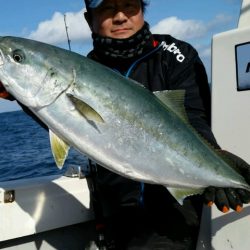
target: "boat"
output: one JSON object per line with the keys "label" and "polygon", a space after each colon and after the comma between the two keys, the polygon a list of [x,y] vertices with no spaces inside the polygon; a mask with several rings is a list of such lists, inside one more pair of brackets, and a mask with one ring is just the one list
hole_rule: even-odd
{"label": "boat", "polygon": [[[22,250],[85,249],[87,244],[93,241],[93,249],[98,249],[94,244],[96,238],[94,218],[94,212],[90,204],[91,179],[88,175],[88,171],[80,166],[70,166],[64,175],[56,175],[9,181],[0,182],[0,249],[10,250],[15,249]],[[248,111],[250,104],[250,0],[243,0],[237,28],[217,34],[212,39],[212,82],[211,86],[212,98],[212,128],[216,138],[221,147],[239,156],[250,163],[250,155],[249,151],[250,137],[249,128],[250,116]],[[200,231],[196,250],[226,250],[230,249],[243,250],[248,250],[250,243],[250,206],[246,205],[241,213],[231,211],[225,215],[214,206],[210,208],[204,205]]]}
{"label": "boat", "polygon": [[[219,145],[224,149],[237,155],[250,164],[250,154],[249,150],[250,142],[250,134],[249,130],[250,120],[249,112],[250,98],[250,0],[243,0],[238,22],[238,28],[214,35],[212,39],[212,83],[211,87],[212,99],[212,129]],[[211,209],[204,207],[200,233],[200,237],[197,244],[197,250],[205,249],[224,250],[234,249],[237,250],[250,250],[250,206],[246,205],[241,213],[232,211],[225,214],[221,213],[214,205]]]}

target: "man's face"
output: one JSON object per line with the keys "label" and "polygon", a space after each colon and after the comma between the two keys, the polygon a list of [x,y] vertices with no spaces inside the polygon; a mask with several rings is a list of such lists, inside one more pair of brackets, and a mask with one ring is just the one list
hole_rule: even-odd
{"label": "man's face", "polygon": [[90,17],[91,19],[89,23],[91,28],[93,32],[102,36],[107,37],[123,39],[127,38],[131,36],[141,29],[144,23],[144,18],[141,6],[141,0],[104,0],[102,4],[97,8],[91,10]]}

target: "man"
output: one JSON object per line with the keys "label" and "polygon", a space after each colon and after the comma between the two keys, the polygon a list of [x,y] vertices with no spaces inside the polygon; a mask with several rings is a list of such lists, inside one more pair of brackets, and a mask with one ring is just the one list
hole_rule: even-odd
{"label": "man", "polygon": [[[144,13],[147,3],[143,0],[85,0],[86,10],[85,17],[92,32],[93,44],[93,50],[89,53],[88,57],[111,68],[123,75],[139,82],[152,91],[157,91],[169,89],[184,89],[186,93],[185,100],[186,111],[191,124],[206,140],[216,148],[220,150],[210,128],[210,92],[205,69],[196,51],[192,46],[169,35],[152,35],[149,29],[149,25],[144,21]],[[203,200],[210,205],[214,202],[221,211],[226,212],[231,208],[237,211],[241,210],[242,204],[250,201],[249,193],[241,190],[208,188],[205,192],[203,197],[191,197],[185,200],[183,206],[179,205],[163,186],[140,183],[126,179],[98,166],[95,181],[100,199],[100,206],[105,214],[111,215],[106,222],[107,241],[114,240],[116,249],[195,249]],[[242,173],[250,184],[250,175],[248,164],[228,152],[221,151],[226,157],[231,159],[238,171]],[[147,159],[141,159],[142,164]]]}

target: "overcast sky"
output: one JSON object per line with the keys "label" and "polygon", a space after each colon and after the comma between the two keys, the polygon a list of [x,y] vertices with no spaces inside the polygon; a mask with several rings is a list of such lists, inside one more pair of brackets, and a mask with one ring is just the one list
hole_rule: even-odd
{"label": "overcast sky", "polygon": [[[82,0],[0,0],[1,8],[0,36],[4,36],[8,35],[24,37],[41,41],[65,48],[68,48],[67,38],[65,30],[64,18],[65,16],[72,50],[85,56],[92,47],[91,34],[83,15],[85,6]],[[238,21],[241,4],[241,0],[151,0],[145,14],[145,19],[149,22],[152,33],[161,33],[170,34],[178,38],[189,42],[197,49],[208,73],[208,77],[210,80],[211,46],[211,39],[214,34],[232,29],[237,28]],[[0,100],[0,112],[10,111],[19,109],[18,105],[12,102]]]}

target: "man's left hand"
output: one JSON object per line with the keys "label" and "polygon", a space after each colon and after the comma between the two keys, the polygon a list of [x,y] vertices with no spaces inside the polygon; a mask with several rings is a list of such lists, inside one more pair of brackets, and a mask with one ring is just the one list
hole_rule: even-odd
{"label": "man's left hand", "polygon": [[[205,204],[211,206],[214,202],[218,209],[223,212],[228,212],[230,208],[238,212],[242,211],[243,204],[248,204],[250,201],[250,192],[244,189],[228,188],[209,187],[205,189],[203,195]],[[239,157],[225,150],[221,150],[221,154],[229,161],[231,166],[240,174],[245,178],[246,182],[250,184],[250,168],[249,164]]]}

